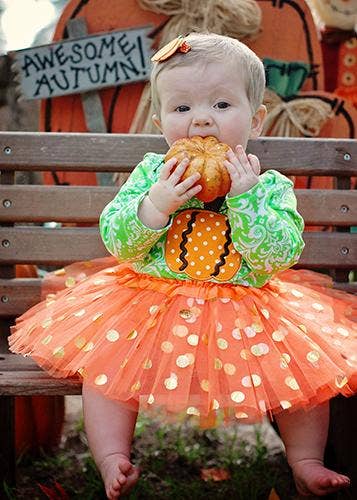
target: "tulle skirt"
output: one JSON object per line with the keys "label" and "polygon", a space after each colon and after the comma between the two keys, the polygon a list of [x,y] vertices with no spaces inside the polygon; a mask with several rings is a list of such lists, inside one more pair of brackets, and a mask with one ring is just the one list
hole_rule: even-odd
{"label": "tulle skirt", "polygon": [[52,274],[58,289],[66,287],[57,293],[50,293],[45,300],[32,308],[19,318],[9,339],[10,350],[30,357],[55,377],[79,376],[105,396],[122,402],[130,407],[165,410],[169,415],[196,415],[211,426],[220,418],[257,423],[264,415],[312,407],[338,394],[351,396],[357,389],[357,348],[356,297],[332,289],[330,278],[310,271],[285,270],[260,289],[234,285],[157,278],[136,273],[128,264],[105,267],[114,260],[102,259],[69,267]]}

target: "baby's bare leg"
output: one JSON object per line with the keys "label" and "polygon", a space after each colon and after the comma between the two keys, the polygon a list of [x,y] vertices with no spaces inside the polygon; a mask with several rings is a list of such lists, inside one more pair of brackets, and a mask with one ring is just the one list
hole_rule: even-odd
{"label": "baby's bare leg", "polygon": [[84,383],[83,388],[83,403],[85,427],[90,448],[97,466],[101,473],[108,499],[115,499],[128,491],[138,479],[139,470],[130,463],[130,452],[137,416],[137,412],[129,410],[119,402],[106,398],[96,390]]}
{"label": "baby's bare leg", "polygon": [[287,458],[288,462],[292,469],[296,485],[300,494],[305,495],[312,495],[323,496],[334,492],[349,486],[350,482],[349,478],[324,467],[323,461],[329,422],[329,408],[327,403],[314,408],[308,411],[299,410],[289,414],[283,413],[275,417],[286,449]]}

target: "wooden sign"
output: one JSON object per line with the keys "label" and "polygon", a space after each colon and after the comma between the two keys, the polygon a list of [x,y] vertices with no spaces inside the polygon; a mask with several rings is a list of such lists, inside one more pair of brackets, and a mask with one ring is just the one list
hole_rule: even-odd
{"label": "wooden sign", "polygon": [[147,26],[138,28],[116,31],[67,40],[57,43],[11,52],[14,62],[14,69],[19,74],[21,97],[25,99],[42,99],[57,96],[84,92],[90,90],[148,80],[150,72],[151,41],[147,36],[150,28]]}

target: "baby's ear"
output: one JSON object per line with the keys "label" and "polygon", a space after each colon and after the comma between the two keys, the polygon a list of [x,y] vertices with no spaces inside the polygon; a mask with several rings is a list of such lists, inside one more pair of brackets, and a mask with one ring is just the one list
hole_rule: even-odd
{"label": "baby's ear", "polygon": [[152,116],[152,120],[155,126],[161,131],[162,131],[161,122],[158,116],[156,115],[158,114],[153,114]]}
{"label": "baby's ear", "polygon": [[262,104],[259,107],[252,119],[251,130],[250,135],[250,139],[255,139],[259,137],[262,131],[267,112],[266,106]]}

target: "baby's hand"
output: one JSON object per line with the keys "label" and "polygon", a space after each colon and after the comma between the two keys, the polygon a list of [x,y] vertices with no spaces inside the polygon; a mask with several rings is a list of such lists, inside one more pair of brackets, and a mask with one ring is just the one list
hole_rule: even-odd
{"label": "baby's hand", "polygon": [[189,162],[189,159],[184,159],[174,168],[177,163],[177,158],[172,158],[165,163],[160,173],[159,180],[150,188],[149,195],[149,199],[156,209],[163,214],[168,217],[182,205],[190,199],[203,188],[199,185],[194,185],[200,178],[200,173],[195,173],[183,181],[180,180]]}
{"label": "baby's hand", "polygon": [[228,151],[227,156],[228,160],[224,162],[225,167],[226,167],[231,178],[231,188],[228,194],[229,197],[237,196],[247,191],[259,182],[260,166],[259,160],[256,156],[251,154],[247,155],[246,154],[242,146],[238,145],[235,154],[232,150]]}

